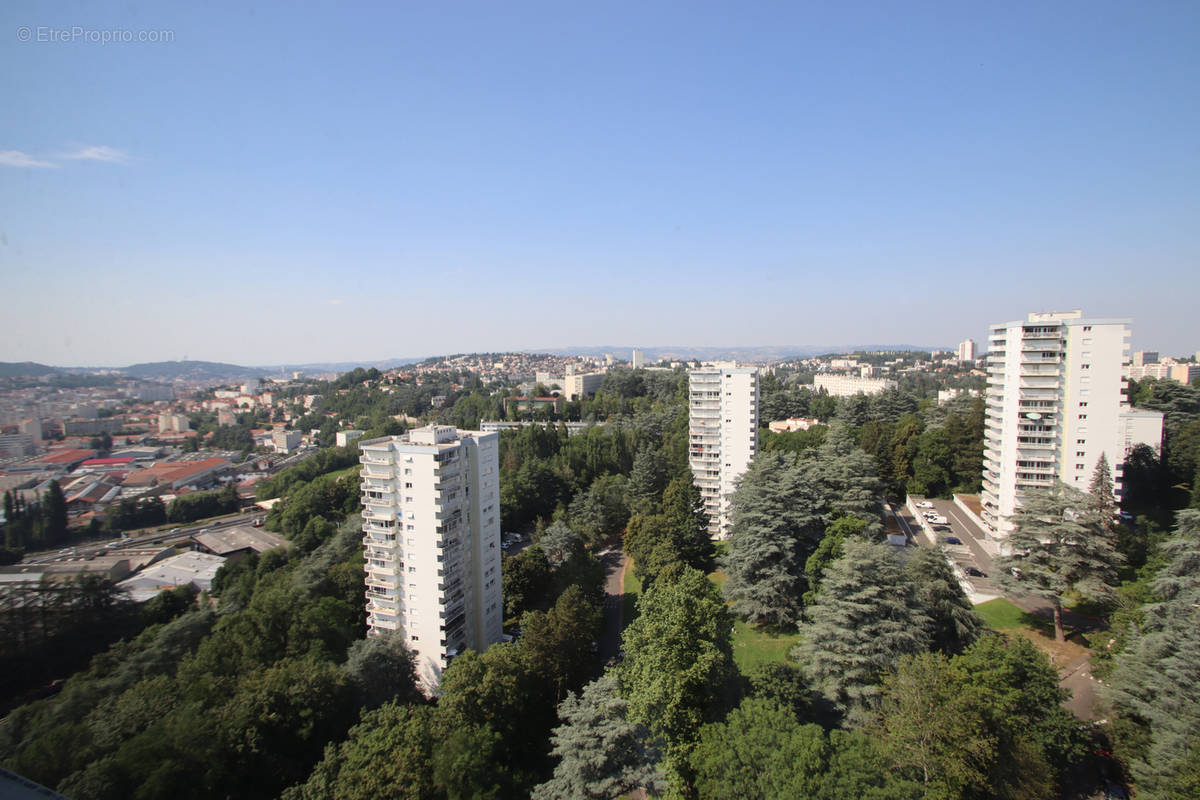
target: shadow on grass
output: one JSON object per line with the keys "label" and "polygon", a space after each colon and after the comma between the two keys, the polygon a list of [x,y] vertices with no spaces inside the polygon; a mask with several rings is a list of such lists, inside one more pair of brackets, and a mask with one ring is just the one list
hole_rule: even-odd
{"label": "shadow on grass", "polygon": [[1004,598],[998,598],[975,606],[975,611],[988,627],[998,631],[1015,630],[1021,628],[1030,629],[1050,638],[1054,638],[1053,616],[1042,616],[1029,613]]}

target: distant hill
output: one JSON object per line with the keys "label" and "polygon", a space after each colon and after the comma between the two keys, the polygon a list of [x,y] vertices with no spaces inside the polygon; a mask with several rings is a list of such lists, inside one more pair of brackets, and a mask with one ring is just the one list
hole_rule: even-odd
{"label": "distant hill", "polygon": [[[945,347],[916,346],[904,344],[867,344],[863,345],[780,345],[737,347],[652,346],[642,347],[647,363],[655,363],[661,359],[678,360],[733,360],[751,362],[774,361],[830,354],[852,353],[858,351],[927,351],[931,349],[954,349]],[[545,349],[537,351],[560,355],[599,356],[612,354],[625,360],[631,360],[632,348],[625,346],[577,346]]]}
{"label": "distant hill", "polygon": [[146,379],[174,380],[178,379],[198,381],[249,378],[260,377],[263,369],[216,362],[198,361],[189,360],[158,362],[136,364],[119,370],[119,372],[133,378]]}
{"label": "distant hill", "polygon": [[49,374],[57,374],[64,370],[34,362],[0,362],[0,377],[36,377]]}

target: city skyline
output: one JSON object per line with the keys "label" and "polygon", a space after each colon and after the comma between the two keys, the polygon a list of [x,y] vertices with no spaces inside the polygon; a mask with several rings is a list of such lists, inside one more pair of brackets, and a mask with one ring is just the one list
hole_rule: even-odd
{"label": "city skyline", "polygon": [[[1200,108],[1193,91],[1200,74],[1200,8],[1192,4],[1020,4],[970,9],[934,4],[888,9],[697,5],[562,7],[552,4],[343,10],[329,4],[298,13],[284,5],[140,8],[108,3],[76,8],[20,1],[0,9],[0,64],[10,113],[0,149],[0,294],[10,300],[0,327],[0,361],[107,366],[184,358],[246,364],[370,361],[458,352],[546,350],[577,342],[744,347],[780,343],[890,342],[949,347],[968,337],[983,342],[994,319],[1020,319],[1029,309],[1087,309],[1090,316],[1133,318],[1133,348],[1182,355],[1197,350],[1190,306],[1200,294]],[[362,318],[380,319],[379,338],[361,336]],[[129,34],[133,41],[92,41],[101,32]]]}

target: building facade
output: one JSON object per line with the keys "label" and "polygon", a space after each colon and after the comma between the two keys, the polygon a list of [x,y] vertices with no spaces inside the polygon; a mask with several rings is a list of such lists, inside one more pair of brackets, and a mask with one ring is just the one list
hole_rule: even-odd
{"label": "building facade", "polygon": [[458,430],[451,426],[426,426],[401,435],[360,441],[368,636],[397,630],[416,657],[417,675],[428,693],[435,692],[441,675],[454,656],[466,649],[481,651],[501,640],[503,611],[501,579],[498,434]]}
{"label": "building facade", "polygon": [[960,343],[958,350],[958,361],[961,363],[973,363],[976,359],[976,343],[971,339],[967,339]]}
{"label": "building facade", "polygon": [[860,393],[869,395],[876,394],[897,386],[897,382],[889,379],[864,377],[853,375],[828,373],[814,375],[814,390],[824,389],[831,396],[847,397]]}
{"label": "building facade", "polygon": [[725,538],[729,528],[729,498],[735,488],[735,482],[748,468],[757,451],[757,436],[759,421],[759,372],[755,367],[738,367],[733,364],[717,364],[689,370],[689,464],[709,518],[709,533],[717,538]]}
{"label": "building facade", "polygon": [[1051,487],[1056,479],[1086,492],[1101,454],[1108,460],[1117,492],[1121,489],[1122,467],[1128,449],[1139,443],[1161,446],[1162,416],[1154,412],[1132,410],[1126,402],[1123,372],[1128,349],[1129,319],[1084,319],[1080,311],[1030,314],[1026,320],[991,325],[987,363],[988,378],[981,517],[998,540],[1012,533],[1012,518],[1024,490]]}

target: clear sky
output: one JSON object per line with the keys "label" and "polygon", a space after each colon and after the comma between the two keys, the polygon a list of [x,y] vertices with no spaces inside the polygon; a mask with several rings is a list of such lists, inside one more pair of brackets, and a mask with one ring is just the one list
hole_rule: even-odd
{"label": "clear sky", "polygon": [[1183,355],[1200,348],[1200,2],[782,3],[544,2],[122,3],[7,0],[0,16],[0,360],[107,365],[187,357],[250,364],[351,360],[608,343],[640,346],[870,343],[951,344],[1031,311],[1082,308],[1089,317],[1133,317],[1133,347]]}

